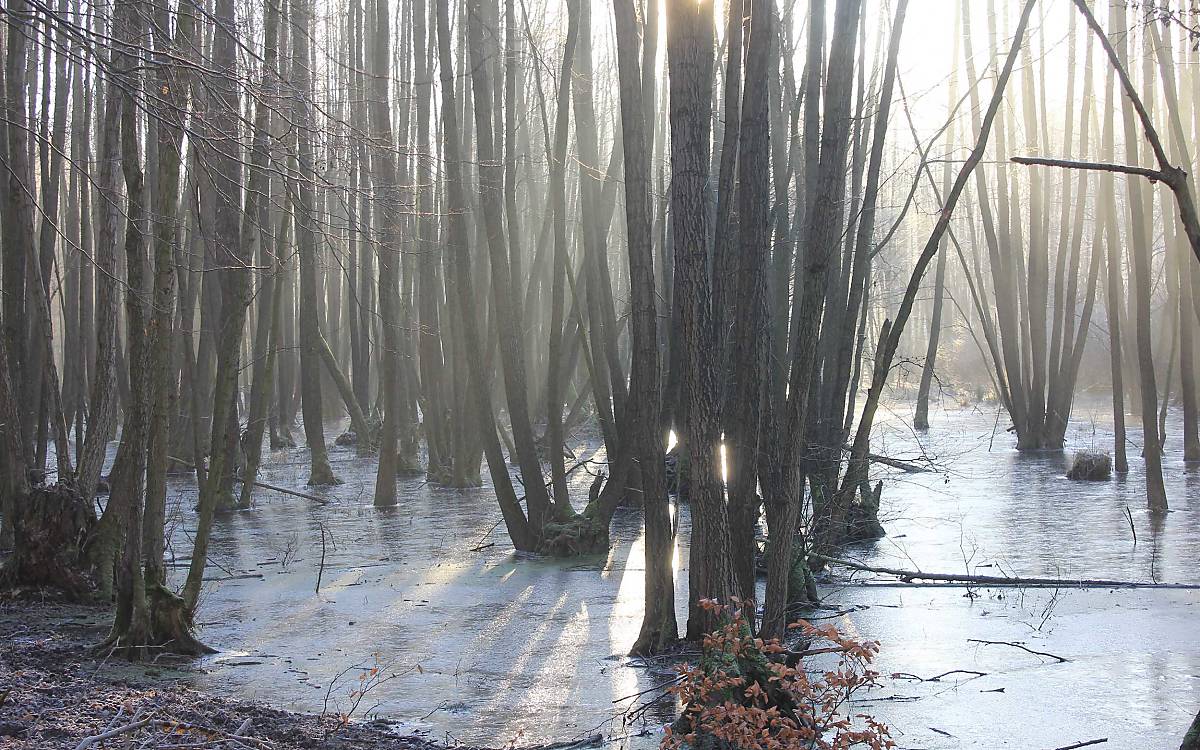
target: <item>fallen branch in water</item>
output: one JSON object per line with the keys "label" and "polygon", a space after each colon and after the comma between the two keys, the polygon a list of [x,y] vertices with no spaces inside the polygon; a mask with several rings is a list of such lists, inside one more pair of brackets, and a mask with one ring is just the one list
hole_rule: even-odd
{"label": "fallen branch in water", "polygon": [[[278,492],[310,500],[323,505],[328,504],[328,499],[311,494],[270,484],[256,480],[251,482],[253,486]],[[189,462],[179,458],[171,456],[171,460],[189,469],[195,470],[195,466]],[[235,481],[244,482],[246,481],[241,477],[234,477]]]}
{"label": "fallen branch in water", "polygon": [[217,577],[207,577],[203,578],[203,582],[220,582],[236,580],[262,579],[264,578],[263,574],[253,573],[246,573],[242,574],[234,574]]}
{"label": "fallen branch in water", "polygon": [[[255,481],[251,483],[257,487],[274,491],[310,500],[318,503],[322,505],[328,504],[328,500],[315,495],[270,484],[259,481]],[[245,480],[240,477],[235,477],[235,481],[244,482]]]}
{"label": "fallen branch in water", "polygon": [[968,639],[968,642],[977,643],[985,645],[1003,645],[1017,648],[1034,655],[1055,659],[1059,663],[1065,663],[1071,660],[1051,653],[1038,651],[1029,648],[1018,642],[1000,641],[994,641],[975,639]]}
{"label": "fallen branch in water", "polygon": [[1108,742],[1108,738],[1101,738],[1077,743],[1057,748],[1054,750],[1077,750],[1081,748]]}
{"label": "fallen branch in water", "polygon": [[872,566],[843,559],[830,557],[815,553],[810,553],[810,557],[827,563],[861,571],[894,576],[907,583],[918,579],[922,580],[955,583],[964,583],[996,587],[1025,587],[1048,586],[1067,588],[1148,588],[1200,590],[1200,584],[1140,582],[1102,579],[1069,579],[1026,577],[1015,577],[938,573],[930,573]]}
{"label": "fallen branch in water", "polygon": [[927,473],[932,471],[929,467],[914,463],[872,453],[868,454],[869,461],[900,469],[908,473]]}
{"label": "fallen branch in water", "polygon": [[891,679],[913,680],[921,682],[939,682],[944,678],[952,675],[959,674],[972,675],[971,679],[976,679],[983,676],[987,676],[988,673],[971,670],[956,669],[947,671],[929,678],[923,678],[917,675],[909,673],[898,672],[891,675]]}

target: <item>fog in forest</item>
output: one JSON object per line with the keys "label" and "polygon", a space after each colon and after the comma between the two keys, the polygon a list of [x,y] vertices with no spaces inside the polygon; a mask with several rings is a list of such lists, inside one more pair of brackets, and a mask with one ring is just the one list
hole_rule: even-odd
{"label": "fog in forest", "polygon": [[1200,158],[1200,11],[1192,0],[2,0],[0,25],[0,748],[502,748],[507,750],[1094,747],[1200,749],[1200,414],[1200,223],[1194,174]]}

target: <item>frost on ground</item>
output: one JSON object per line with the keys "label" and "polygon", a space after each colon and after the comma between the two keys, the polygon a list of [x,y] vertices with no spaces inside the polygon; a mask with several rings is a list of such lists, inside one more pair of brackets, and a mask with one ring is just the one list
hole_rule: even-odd
{"label": "frost on ground", "polygon": [[260,704],[220,698],[181,686],[182,671],[164,664],[136,669],[92,654],[90,646],[102,640],[109,616],[105,609],[23,602],[0,605],[0,750],[75,750],[82,747],[187,748],[256,748],[262,750],[325,749],[336,750],[432,750],[435,746],[419,739],[394,735],[386,722],[345,723],[334,715],[300,714],[273,709]]}

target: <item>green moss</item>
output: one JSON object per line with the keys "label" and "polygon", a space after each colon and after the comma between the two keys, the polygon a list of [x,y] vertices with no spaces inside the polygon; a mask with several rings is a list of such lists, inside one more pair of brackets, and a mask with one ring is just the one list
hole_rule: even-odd
{"label": "green moss", "polygon": [[542,553],[560,557],[568,557],[603,553],[609,550],[609,534],[608,525],[597,520],[590,514],[585,513],[577,515],[566,521],[552,521],[547,523],[539,549]]}

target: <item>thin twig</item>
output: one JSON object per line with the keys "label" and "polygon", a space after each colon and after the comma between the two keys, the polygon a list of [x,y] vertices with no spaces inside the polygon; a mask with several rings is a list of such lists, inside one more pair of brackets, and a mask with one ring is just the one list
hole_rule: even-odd
{"label": "thin twig", "polygon": [[319,595],[319,591],[323,575],[323,571],[325,566],[326,550],[326,530],[323,523],[320,528],[321,530],[321,556],[319,566],[318,575],[315,587],[315,593]]}
{"label": "thin twig", "polygon": [[1034,655],[1055,659],[1058,663],[1065,663],[1071,660],[1051,653],[1038,651],[1029,648],[1018,642],[1002,641],[994,641],[975,639],[968,639],[968,642],[978,643],[985,645],[1004,645],[1020,649]]}

